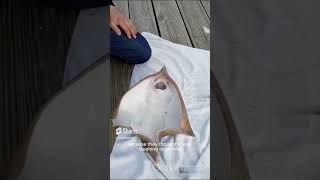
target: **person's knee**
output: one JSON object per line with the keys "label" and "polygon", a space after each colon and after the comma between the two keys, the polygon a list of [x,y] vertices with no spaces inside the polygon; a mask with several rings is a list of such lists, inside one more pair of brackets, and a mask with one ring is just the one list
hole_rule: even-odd
{"label": "person's knee", "polygon": [[129,64],[141,64],[147,62],[150,58],[152,54],[152,52],[150,46],[145,38],[139,33],[138,32],[137,37],[138,38],[129,40],[126,36],[125,33],[122,33],[121,36],[116,35],[113,31],[111,34],[111,55],[125,61]]}
{"label": "person's knee", "polygon": [[134,60],[135,64],[141,64],[147,62],[150,58],[152,54],[152,52],[150,46],[140,46],[142,45],[138,46],[136,54],[137,55]]}
{"label": "person's knee", "polygon": [[150,58],[152,54],[151,48],[150,47],[146,40],[142,37],[138,37],[137,39],[133,40],[129,40],[127,46],[130,47],[130,51],[126,52],[128,53],[126,58],[125,60],[130,64],[141,64],[147,62]]}

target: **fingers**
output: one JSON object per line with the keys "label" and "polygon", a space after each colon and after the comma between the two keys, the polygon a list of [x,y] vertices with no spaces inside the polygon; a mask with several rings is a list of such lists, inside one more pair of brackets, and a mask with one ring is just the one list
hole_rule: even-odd
{"label": "fingers", "polygon": [[135,27],[131,20],[129,20],[129,24],[131,33],[134,38],[136,38],[136,36],[137,32]]}
{"label": "fingers", "polygon": [[119,21],[119,25],[121,28],[126,34],[129,39],[132,39],[132,37],[129,24],[124,22],[125,21],[121,21],[120,23]]}
{"label": "fingers", "polygon": [[119,36],[121,35],[121,31],[117,25],[113,22],[111,22],[110,25],[112,30]]}
{"label": "fingers", "polygon": [[132,37],[135,38],[136,38],[136,34],[131,24],[128,23],[129,31]]}
{"label": "fingers", "polygon": [[120,27],[123,30],[129,39],[136,38],[137,31],[132,21],[129,19],[123,16],[121,16],[110,22],[110,25],[112,29],[116,34],[120,36],[121,34],[121,32]]}

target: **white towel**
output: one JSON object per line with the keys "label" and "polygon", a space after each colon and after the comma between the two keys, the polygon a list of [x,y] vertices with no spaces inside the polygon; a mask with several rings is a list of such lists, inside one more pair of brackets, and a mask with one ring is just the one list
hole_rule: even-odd
{"label": "white towel", "polygon": [[180,90],[185,103],[191,126],[195,134],[195,138],[181,134],[163,138],[161,142],[171,143],[177,142],[183,145],[181,151],[173,150],[169,151],[161,151],[161,160],[154,166],[150,159],[145,152],[141,151],[138,146],[133,146],[133,143],[140,143],[140,139],[134,135],[126,135],[120,134],[116,139],[110,158],[110,178],[113,179],[204,179],[210,179],[210,51],[185,46],[176,44],[149,33],[145,32],[141,34],[146,38],[152,49],[152,55],[150,60],[143,64],[135,65],[130,84],[132,86],[148,75],[158,72],[164,66],[166,66],[167,71],[178,86]]}

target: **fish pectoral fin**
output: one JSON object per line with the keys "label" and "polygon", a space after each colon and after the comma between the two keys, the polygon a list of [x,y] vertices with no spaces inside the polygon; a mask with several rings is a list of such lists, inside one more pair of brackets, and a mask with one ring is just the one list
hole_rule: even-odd
{"label": "fish pectoral fin", "polygon": [[162,131],[160,131],[158,136],[159,138],[159,140],[164,137],[167,136],[172,136],[178,134],[185,134],[183,130],[184,129],[178,128],[168,128],[170,129],[166,129]]}

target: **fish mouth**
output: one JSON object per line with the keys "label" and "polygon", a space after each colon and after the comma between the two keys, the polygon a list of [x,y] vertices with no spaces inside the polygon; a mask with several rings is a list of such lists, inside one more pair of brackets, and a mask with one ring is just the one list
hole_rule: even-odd
{"label": "fish mouth", "polygon": [[153,88],[156,90],[160,91],[164,91],[167,90],[170,86],[170,81],[167,79],[165,79],[167,78],[162,76],[154,80],[153,84]]}
{"label": "fish mouth", "polygon": [[164,82],[160,81],[161,82],[157,82],[155,85],[155,88],[161,90],[165,90],[167,86],[166,85]]}
{"label": "fish mouth", "polygon": [[157,76],[154,81],[154,85],[153,83],[154,88],[161,91],[162,90],[166,90],[170,84],[170,81],[168,77],[169,76],[166,70],[166,68],[167,67],[163,66],[160,71],[159,71]]}

